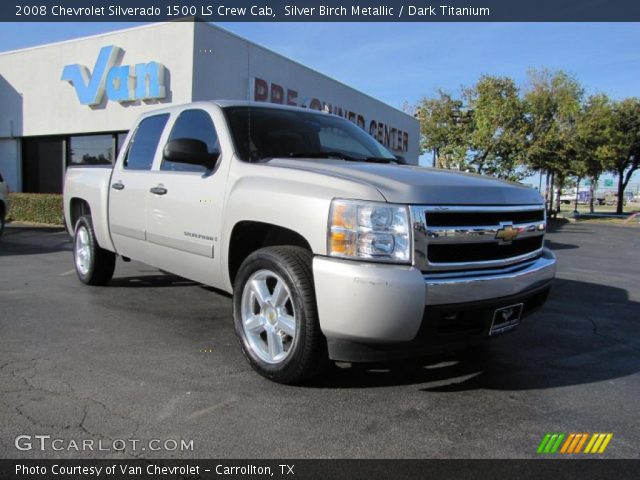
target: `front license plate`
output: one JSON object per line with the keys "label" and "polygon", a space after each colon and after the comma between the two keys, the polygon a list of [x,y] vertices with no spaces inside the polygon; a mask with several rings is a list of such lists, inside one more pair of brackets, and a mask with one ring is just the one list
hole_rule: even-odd
{"label": "front license plate", "polygon": [[492,336],[504,333],[517,327],[520,322],[524,304],[520,303],[500,308],[495,310],[492,323],[490,330],[489,335]]}

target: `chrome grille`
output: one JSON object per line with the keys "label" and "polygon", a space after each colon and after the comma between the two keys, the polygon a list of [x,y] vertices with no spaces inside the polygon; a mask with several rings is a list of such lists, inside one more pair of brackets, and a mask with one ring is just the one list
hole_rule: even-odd
{"label": "chrome grille", "polygon": [[543,205],[528,205],[526,206],[486,207],[468,206],[415,206],[411,208],[412,220],[414,231],[414,264],[423,271],[435,272],[440,271],[473,270],[509,266],[541,255],[546,227],[546,217]]}

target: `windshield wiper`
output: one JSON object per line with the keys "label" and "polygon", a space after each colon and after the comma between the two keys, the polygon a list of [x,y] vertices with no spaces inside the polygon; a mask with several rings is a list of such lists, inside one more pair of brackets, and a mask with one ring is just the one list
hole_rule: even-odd
{"label": "windshield wiper", "polygon": [[289,153],[288,157],[293,158],[333,158],[351,161],[363,161],[362,159],[358,158],[345,154],[341,152],[333,151],[316,151],[314,152],[293,152]]}
{"label": "windshield wiper", "polygon": [[356,157],[337,151],[315,151],[313,152],[291,152],[288,156],[291,158],[333,158],[357,162],[386,163],[394,162],[400,164],[403,163],[396,158],[378,157],[373,156],[369,157]]}
{"label": "windshield wiper", "polygon": [[364,161],[374,163],[392,163],[403,164],[399,160],[395,158],[379,157],[368,157],[361,160]]}

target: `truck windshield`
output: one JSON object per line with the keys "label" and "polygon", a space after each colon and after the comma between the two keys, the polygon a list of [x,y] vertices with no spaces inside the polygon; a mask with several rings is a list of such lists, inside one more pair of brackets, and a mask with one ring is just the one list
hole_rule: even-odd
{"label": "truck windshield", "polygon": [[396,158],[392,154],[369,135],[354,124],[338,116],[311,111],[307,112],[264,107],[228,107],[224,109],[237,152],[242,161],[257,162],[273,158],[336,158],[355,161],[396,162]]}

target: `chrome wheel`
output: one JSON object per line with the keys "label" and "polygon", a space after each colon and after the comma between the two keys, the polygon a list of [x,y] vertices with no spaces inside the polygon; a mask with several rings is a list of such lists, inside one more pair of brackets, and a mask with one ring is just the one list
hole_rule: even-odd
{"label": "chrome wheel", "polygon": [[293,349],[296,335],[296,314],[290,290],[283,279],[277,274],[269,270],[262,269],[252,274],[244,285],[241,302],[241,317],[243,330],[249,347],[262,361],[271,364],[276,364],[285,360]]}
{"label": "chrome wheel", "polygon": [[90,270],[92,257],[89,234],[87,229],[84,225],[77,229],[74,248],[75,264],[78,271],[82,276],[86,276]]}

